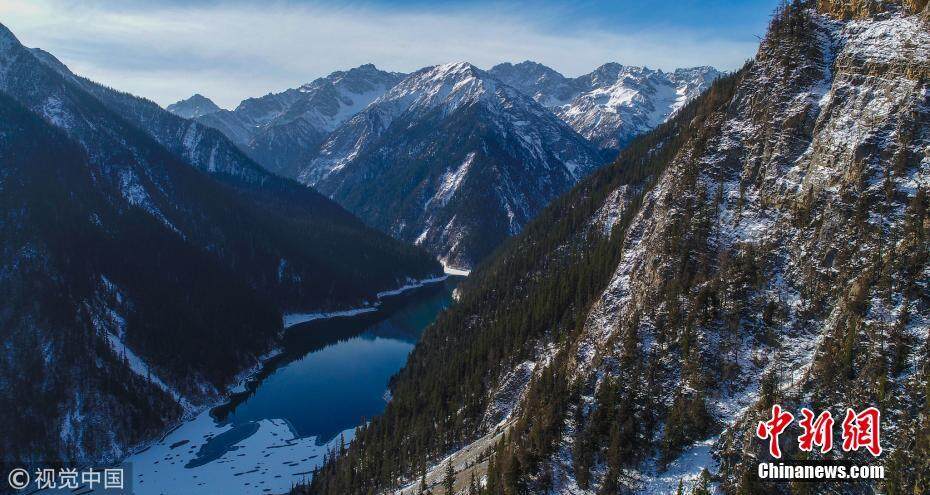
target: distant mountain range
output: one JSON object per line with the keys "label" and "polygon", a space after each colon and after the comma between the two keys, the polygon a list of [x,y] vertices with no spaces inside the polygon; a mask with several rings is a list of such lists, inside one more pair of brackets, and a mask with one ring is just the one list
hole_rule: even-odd
{"label": "distant mountain range", "polygon": [[[202,123],[221,131],[247,153],[271,171],[283,176],[296,177],[301,164],[314,155],[321,144],[331,132],[346,120],[353,116],[400,81],[405,75],[381,71],[369,64],[346,71],[338,71],[297,88],[244,100],[232,111],[220,109],[210,101],[197,95],[169,106],[168,110],[186,118],[195,118]],[[215,108],[214,111],[188,116],[187,108]]]}
{"label": "distant mountain range", "polygon": [[574,78],[567,78],[550,68],[534,62],[527,61],[515,65],[507,63],[496,65],[489,72],[504,82],[531,96],[541,104],[551,109],[578,132],[601,148],[618,151],[633,138],[652,129],[666,120],[686,103],[702,93],[721,73],[712,67],[697,67],[666,72],[639,67],[608,63],[587,74]]}
{"label": "distant mountain range", "polygon": [[[298,88],[243,101],[234,111],[218,110],[195,117],[200,122],[221,131],[267,169],[317,188],[375,227],[400,239],[421,244],[449,265],[470,269],[508,237],[518,233],[549,201],[609,159],[632,138],[658,125],[706,88],[720,73],[711,67],[680,69],[670,73],[609,63],[589,74],[571,79],[539,63],[525,62],[518,64],[501,64],[486,72],[464,62],[429,67],[408,75],[381,71],[370,65],[335,73]],[[168,107],[181,115],[190,115],[215,106],[197,95]]]}
{"label": "distant mountain range", "polygon": [[330,196],[374,226],[400,239],[421,244],[452,266],[472,267],[508,237],[515,234],[552,199],[603,162],[598,150],[554,115],[523,94],[468,63],[457,63],[428,68],[414,73],[333,132],[321,146],[320,153],[301,170],[297,178]]}

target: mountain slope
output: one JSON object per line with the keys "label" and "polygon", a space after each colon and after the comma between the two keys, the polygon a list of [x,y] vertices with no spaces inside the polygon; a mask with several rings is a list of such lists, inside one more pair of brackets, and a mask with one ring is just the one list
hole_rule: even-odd
{"label": "mountain slope", "polygon": [[255,160],[269,170],[283,176],[294,177],[302,164],[314,156],[320,144],[332,130],[380,96],[402,79],[403,74],[380,71],[371,63],[345,71],[338,71],[295,89],[245,100],[233,111],[222,110],[201,116],[198,120],[205,125],[218,129],[235,142]]}
{"label": "mountain slope", "polygon": [[[82,148],[6,96],[0,93],[0,153],[2,157],[0,207],[2,234],[0,289],[4,296],[4,311],[0,323],[5,350],[0,370],[3,396],[19,398],[15,407],[4,408],[1,451],[5,462],[54,458],[85,459],[85,451],[119,456],[123,448],[158,433],[164,425],[184,412],[172,394],[173,388],[163,389],[125,365],[120,354],[106,351],[109,334],[119,343],[122,316],[102,310],[107,303],[115,304],[116,294],[108,291],[108,280],[90,268],[110,256],[121,259],[106,229],[94,229],[94,221],[119,217],[95,189],[93,171]],[[140,233],[123,246],[136,250],[148,243],[150,234],[164,241],[169,237],[156,234],[164,227],[150,216],[129,210],[120,222],[120,233],[133,230]],[[246,306],[250,315],[232,311],[229,315],[259,326],[274,324],[274,309],[267,306]],[[222,309],[209,290],[190,301],[193,307]],[[165,257],[171,259],[184,247],[171,242]],[[234,286],[226,295],[241,296],[242,287]],[[138,273],[141,279],[152,277],[151,269]],[[98,359],[94,366],[87,367],[88,355]]]}
{"label": "mountain slope", "polygon": [[195,94],[188,98],[167,106],[166,110],[174,114],[184,118],[191,119],[217,112],[221,110],[213,101],[199,94]]}
{"label": "mountain slope", "polygon": [[[28,424],[60,425],[61,435],[53,428],[7,432],[2,450],[5,459],[60,459],[80,462],[121,457],[125,449],[188,412],[216,399],[242,370],[254,365],[279,339],[282,311],[347,307],[372,300],[377,292],[437,273],[440,268],[428,255],[372,230],[334,203],[299,184],[272,175],[243,155],[221,133],[168,113],[151,102],[106,88],[74,75],[48,54],[24,48],[5,27],[0,26],[0,89],[5,113],[2,148],[3,228],[0,284],[12,303],[4,306],[2,336],[5,350],[0,387],[15,387],[16,397],[47,397],[4,412],[19,419],[0,421],[8,426]],[[135,372],[137,379],[111,383]]]}
{"label": "mountain slope", "polygon": [[336,130],[322,144],[319,155],[301,170],[297,178],[330,196],[372,225],[396,237],[420,244],[454,266],[470,268],[508,237],[515,234],[552,199],[601,164],[599,152],[542,106],[467,62],[426,68],[410,76]]}
{"label": "mountain slope", "polygon": [[[887,478],[878,488],[890,493],[922,493],[930,487],[930,431],[928,427],[930,295],[930,98],[928,3],[907,1],[850,11],[831,2],[797,2],[777,12],[753,64],[725,78],[655,131],[633,141],[618,160],[555,202],[462,287],[460,303],[429,329],[392,385],[392,403],[359,434],[344,455],[327,464],[302,491],[314,493],[367,493],[397,486],[415,494],[418,476],[437,486],[449,456],[463,486],[470,472],[486,475],[484,493],[674,493],[680,479],[688,490],[705,467],[723,493],[793,493],[797,486],[787,483],[760,484],[754,475],[757,464],[769,459],[765,443],[755,439],[755,426],[776,402],[792,412],[804,407],[841,414],[847,408],[880,407]],[[871,493],[875,487],[859,484],[806,484],[801,488],[820,493]],[[783,436],[786,459],[821,456],[798,452],[795,426]],[[872,456],[834,450],[834,456],[868,464]]]}
{"label": "mountain slope", "polygon": [[550,68],[534,62],[527,61],[515,65],[508,63],[496,65],[489,72],[508,84],[531,96],[540,103],[553,111],[582,135],[604,149],[619,150],[634,137],[650,130],[665,120],[686,103],[703,92],[720,73],[712,67],[698,67],[676,70],[668,73],[643,67],[633,67],[612,63],[605,64],[591,73],[574,78],[567,78]]}

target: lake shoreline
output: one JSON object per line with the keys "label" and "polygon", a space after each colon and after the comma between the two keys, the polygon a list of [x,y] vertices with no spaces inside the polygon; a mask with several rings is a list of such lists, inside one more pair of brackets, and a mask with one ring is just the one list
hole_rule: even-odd
{"label": "lake shoreline", "polygon": [[376,293],[376,303],[353,308],[328,312],[286,313],[282,316],[284,330],[303,323],[334,318],[351,317],[378,311],[381,305],[383,298],[400,295],[408,291],[424,287],[433,284],[446,281],[451,276],[462,276],[447,273],[441,276],[409,281],[407,284],[395,289],[383,291]]}
{"label": "lake shoreline", "polygon": [[[147,451],[155,445],[165,441],[167,437],[188,423],[192,422],[208,411],[212,418],[214,410],[230,405],[236,397],[249,393],[249,384],[265,371],[266,366],[281,358],[285,352],[283,343],[275,346],[258,358],[258,362],[237,374],[237,378],[233,384],[228,386],[216,399],[200,406],[185,410],[181,417],[164,428],[161,433],[147,440],[127,448],[125,455],[120,458],[118,464]],[[326,316],[292,324],[282,328],[282,334],[292,327],[312,321],[319,321],[332,318],[352,317],[374,313],[381,309],[382,299],[396,297],[412,290],[424,287],[447,280],[450,276],[455,277],[465,277],[457,274],[447,274],[440,276],[417,280],[395,289],[375,293],[378,300],[375,305],[330,313]],[[366,308],[371,308],[364,311],[358,311]]]}
{"label": "lake shoreline", "polygon": [[[249,483],[271,488],[288,479],[295,482],[307,477],[296,472],[312,469],[328,449],[336,446],[343,437],[350,441],[355,427],[343,430],[344,425],[320,423],[323,429],[313,433],[289,420],[297,417],[315,426],[313,409],[293,415],[254,417],[236,417],[259,394],[269,394],[262,384],[281,370],[286,370],[307,356],[321,352],[330,353],[329,347],[345,345],[376,326],[381,326],[404,314],[408,307],[432,298],[451,279],[462,279],[458,276],[444,276],[412,281],[397,289],[380,292],[377,306],[347,314],[348,310],[293,324],[282,330],[282,340],[254,366],[243,372],[244,376],[219,399],[168,428],[158,437],[123,459],[134,464],[145,495],[154,479],[175,487],[196,481],[237,494]],[[210,444],[205,453],[217,448],[224,438],[247,435],[214,459],[198,450]],[[323,394],[314,399],[330,405],[336,396]],[[204,480],[215,473],[224,478],[211,483]],[[341,432],[330,438],[329,426],[336,426]],[[399,338],[390,331],[380,338]],[[411,348],[419,338],[419,332],[413,340],[409,340]],[[383,402],[383,389],[378,391],[378,400]],[[435,315],[418,332],[435,321]],[[371,392],[370,388],[359,397],[366,398]],[[244,427],[243,419],[255,425]],[[395,331],[409,328],[401,324]],[[361,357],[362,362],[371,363],[367,357]],[[342,414],[343,418],[355,418],[351,415]],[[312,395],[297,393],[296,397]],[[183,447],[172,448],[172,443]]]}

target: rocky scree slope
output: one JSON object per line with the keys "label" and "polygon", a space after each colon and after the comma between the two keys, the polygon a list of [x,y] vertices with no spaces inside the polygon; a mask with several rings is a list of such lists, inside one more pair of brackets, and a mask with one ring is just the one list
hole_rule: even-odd
{"label": "rocky scree slope", "polygon": [[[754,466],[769,458],[765,443],[754,439],[755,426],[776,402],[793,412],[805,407],[841,414],[848,408],[879,407],[883,413],[885,482],[805,485],[809,491],[827,493],[922,493],[930,489],[930,344],[930,76],[930,38],[926,2],[905,1],[838,13],[833,2],[795,2],[777,11],[753,64],[717,83],[669,122],[633,142],[615,164],[595,174],[556,202],[462,287],[461,303],[429,329],[392,385],[393,398],[384,415],[362,429],[346,453],[330,461],[300,493],[365,493],[412,483],[428,470],[443,469],[442,459],[490,431],[505,431],[504,440],[487,453],[482,473],[485,493],[553,493],[674,492],[682,479],[687,489],[706,468],[716,488],[726,493],[789,493],[792,484],[759,484]],[[781,446],[787,459],[821,456],[797,452],[796,432],[790,429]],[[518,393],[502,385],[533,370]],[[830,455],[871,462],[869,454],[844,454],[835,450]]]}

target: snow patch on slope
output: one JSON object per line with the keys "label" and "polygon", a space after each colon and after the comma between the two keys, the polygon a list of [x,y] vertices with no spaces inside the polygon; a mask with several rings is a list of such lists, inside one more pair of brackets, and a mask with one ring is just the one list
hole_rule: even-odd
{"label": "snow patch on slope", "polygon": [[101,276],[102,300],[92,311],[92,316],[94,328],[105,337],[114,354],[134,373],[160,389],[175,399],[186,412],[194,411],[194,406],[180,393],[161,379],[155,371],[139,356],[129,348],[125,341],[126,329],[126,322],[123,316],[118,311],[125,302],[124,297],[117,287],[106,276]]}
{"label": "snow patch on slope", "polygon": [[445,206],[458,189],[467,174],[476,154],[475,152],[470,152],[463,161],[457,168],[446,171],[440,179],[438,189],[431,199],[424,205],[425,210],[435,205],[441,206]]}

